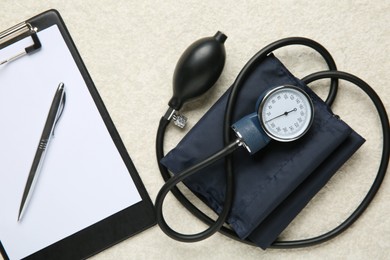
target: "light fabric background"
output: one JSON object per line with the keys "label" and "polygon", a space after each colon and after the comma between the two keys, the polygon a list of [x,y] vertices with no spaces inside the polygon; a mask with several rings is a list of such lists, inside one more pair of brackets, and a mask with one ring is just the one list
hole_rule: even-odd
{"label": "light fabric background", "polygon": [[[198,120],[233,81],[246,62],[261,48],[271,42],[284,37],[301,36],[312,38],[325,46],[333,56],[339,69],[355,74],[370,84],[383,100],[386,108],[390,112],[389,68],[390,36],[390,2],[377,0],[371,1],[340,1],[336,0],[318,1],[171,1],[91,1],[37,1],[27,0],[21,1],[1,0],[0,31],[48,9],[55,8],[60,12],[136,167],[153,201],[163,182],[159,174],[155,158],[155,136],[159,119],[165,112],[171,93],[172,76],[177,60],[186,47],[198,38],[213,35],[218,29],[229,35],[226,43],[227,59],[223,74],[215,86],[206,96],[187,105],[183,110],[190,120],[187,130]],[[387,177],[374,201],[365,213],[353,226],[340,236],[324,244],[308,248],[289,250],[262,250],[236,242],[219,234],[199,243],[185,244],[170,239],[157,226],[153,227],[98,254],[93,259],[316,259],[388,259],[390,251],[390,181]],[[378,118],[370,101],[362,92],[350,84],[343,82],[333,111],[368,140],[281,235],[281,239],[300,239],[318,235],[331,229],[345,219],[362,199],[373,181],[379,162],[382,142]],[[314,71],[325,69],[325,65],[317,54],[305,47],[289,47],[275,53],[297,77],[302,77]],[[205,228],[204,224],[193,218],[173,197],[168,197],[165,208],[168,222],[181,232],[197,232]],[[171,127],[167,135],[166,149],[172,148],[186,132]],[[327,80],[312,85],[314,90],[322,97],[326,96]]]}

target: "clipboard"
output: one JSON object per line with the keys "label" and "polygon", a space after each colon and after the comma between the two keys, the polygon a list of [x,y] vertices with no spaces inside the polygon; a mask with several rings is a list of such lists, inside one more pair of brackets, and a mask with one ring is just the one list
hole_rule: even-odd
{"label": "clipboard", "polygon": [[[17,135],[16,140],[9,136],[0,138],[0,142],[11,142],[0,149],[0,203],[0,252],[5,259],[73,259],[86,258],[154,225],[155,221],[154,207],[130,157],[119,135],[58,11],[49,10],[0,33],[0,112],[0,118],[3,122],[3,130],[0,129],[0,135]],[[50,147],[30,205],[22,222],[17,224],[16,213],[20,203],[21,190],[25,183],[27,173],[23,171],[32,164],[28,159],[34,152],[50,100],[59,82],[64,82],[67,91],[67,103]]]}

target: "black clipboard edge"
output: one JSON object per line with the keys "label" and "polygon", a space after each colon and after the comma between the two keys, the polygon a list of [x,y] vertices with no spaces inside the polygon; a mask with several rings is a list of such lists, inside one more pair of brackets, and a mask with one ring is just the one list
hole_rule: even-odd
{"label": "black clipboard edge", "polygon": [[[140,202],[107,218],[76,233],[45,248],[25,258],[31,260],[40,259],[83,259],[96,254],[128,238],[145,230],[151,226],[149,225],[144,225],[143,217],[153,212],[144,211],[145,207]],[[139,227],[139,225],[142,225],[142,229],[134,228],[135,226]],[[115,237],[115,242],[111,239]]]}
{"label": "black clipboard edge", "polygon": [[[98,109],[101,116],[132,178],[141,197],[141,201],[94,224],[49,246],[26,257],[26,259],[83,259],[96,254],[156,224],[156,219],[155,208],[135,167],[103,102],[95,86],[63,20],[61,16],[57,10],[51,9],[31,18],[25,21],[38,28],[38,32],[47,28],[55,24],[57,25],[78,68]],[[5,249],[0,240],[0,252],[5,259],[9,259]]]}
{"label": "black clipboard edge", "polygon": [[0,240],[0,253],[4,259],[5,260],[9,260],[9,258]]}

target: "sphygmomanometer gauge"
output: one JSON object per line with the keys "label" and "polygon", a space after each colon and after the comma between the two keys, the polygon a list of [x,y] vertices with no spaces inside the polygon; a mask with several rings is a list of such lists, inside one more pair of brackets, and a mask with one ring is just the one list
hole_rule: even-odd
{"label": "sphygmomanometer gauge", "polygon": [[261,101],[258,110],[258,116],[263,129],[268,136],[273,139],[284,142],[293,141],[299,138],[305,134],[311,125],[313,118],[313,105],[311,100],[307,93],[300,89],[294,86],[282,86],[273,89],[267,93]]}
{"label": "sphygmomanometer gauge", "polygon": [[308,130],[312,124],[314,113],[313,104],[308,94],[298,87],[290,85],[286,85],[273,88],[260,97],[256,105],[257,111],[243,118],[231,126],[238,137],[242,139],[243,144],[251,154],[255,153],[266,145],[272,139],[283,142],[288,142],[296,140],[303,136]]}

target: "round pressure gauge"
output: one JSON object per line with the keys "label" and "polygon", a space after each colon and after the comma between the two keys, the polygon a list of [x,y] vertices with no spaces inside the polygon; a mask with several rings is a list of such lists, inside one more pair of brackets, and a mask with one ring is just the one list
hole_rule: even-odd
{"label": "round pressure gauge", "polygon": [[295,86],[285,85],[270,90],[263,98],[259,106],[258,115],[261,127],[270,138],[280,141],[285,142],[296,140],[306,133],[312,124],[314,112],[312,101],[306,92]]}

